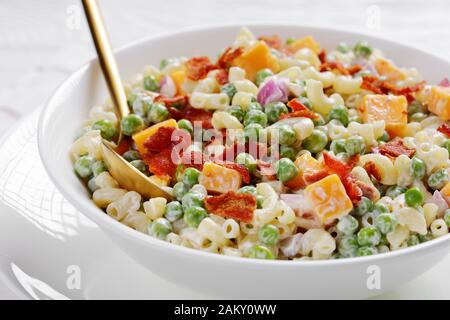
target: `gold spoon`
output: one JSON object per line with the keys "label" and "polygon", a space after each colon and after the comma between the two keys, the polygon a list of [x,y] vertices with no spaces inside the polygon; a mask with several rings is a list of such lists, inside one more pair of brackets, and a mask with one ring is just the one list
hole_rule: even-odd
{"label": "gold spoon", "polygon": [[[83,6],[99,60],[102,71],[110,93],[113,104],[119,117],[119,121],[130,113],[125,93],[122,84],[118,69],[111,47],[109,40],[96,0],[82,0]],[[111,143],[103,140],[102,147],[104,160],[110,173],[124,189],[136,191],[141,194],[144,198],[161,197],[171,200],[172,196],[150,180],[147,176],[138,170],[115,151]],[[123,136],[119,125],[119,133],[118,144],[121,141]]]}

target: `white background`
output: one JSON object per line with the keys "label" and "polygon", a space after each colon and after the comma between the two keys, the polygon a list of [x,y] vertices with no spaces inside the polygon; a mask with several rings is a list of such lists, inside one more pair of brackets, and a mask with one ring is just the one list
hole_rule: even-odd
{"label": "white background", "polygon": [[[450,59],[450,0],[409,0],[405,1],[395,0],[324,1],[310,0],[128,0],[100,0],[101,6],[115,48],[134,40],[151,35],[199,25],[227,23],[236,23],[244,25],[251,22],[283,22],[336,27],[378,34],[428,50]],[[22,117],[43,104],[61,82],[77,68],[95,56],[89,33],[82,17],[80,3],[76,0],[0,0],[0,134]],[[0,298],[6,297],[0,291]],[[79,26],[77,13],[80,13]],[[427,281],[425,276],[422,283]]]}

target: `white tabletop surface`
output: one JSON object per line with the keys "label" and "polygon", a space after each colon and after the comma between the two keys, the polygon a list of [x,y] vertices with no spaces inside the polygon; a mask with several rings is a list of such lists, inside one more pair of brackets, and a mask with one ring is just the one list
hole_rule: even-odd
{"label": "white tabletop surface", "polygon": [[[251,22],[284,22],[337,27],[378,34],[423,48],[450,59],[450,0],[410,0],[406,1],[394,0],[325,1],[279,0],[100,0],[106,22],[108,26],[114,48],[129,42],[147,36],[194,26],[209,24],[236,23],[244,25]],[[71,73],[95,55],[81,9],[79,0],[1,0],[0,5],[0,135],[8,128],[13,126],[19,118],[30,113],[34,109],[43,104],[61,82]],[[3,293],[0,285],[0,298],[13,298],[7,292]]]}

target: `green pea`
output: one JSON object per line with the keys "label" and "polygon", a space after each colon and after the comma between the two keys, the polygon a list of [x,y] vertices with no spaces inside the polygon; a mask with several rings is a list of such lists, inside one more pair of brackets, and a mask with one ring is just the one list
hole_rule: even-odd
{"label": "green pea", "polygon": [[259,86],[263,83],[266,78],[273,75],[273,72],[269,69],[266,68],[266,69],[259,70],[256,74],[256,85]]}
{"label": "green pea", "polygon": [[178,128],[181,129],[188,131],[192,136],[193,132],[193,126],[191,122],[189,120],[185,119],[180,119],[182,120],[179,120],[177,124],[178,124]]}
{"label": "green pea", "polygon": [[276,131],[278,128],[278,133],[279,143],[282,145],[290,145],[295,143],[297,139],[295,130],[291,127],[287,125],[282,125],[275,129]]}
{"label": "green pea", "polygon": [[399,186],[395,185],[396,186],[391,186],[386,190],[386,194],[385,195],[394,199],[398,196],[406,192],[407,189],[404,187]]}
{"label": "green pea", "polygon": [[359,248],[358,249],[356,254],[358,257],[374,255],[378,253],[378,251],[376,247],[370,246],[363,246]]}
{"label": "green pea", "polygon": [[263,207],[264,201],[265,200],[264,196],[260,195],[257,195],[256,198],[257,204],[257,208],[260,209]]}
{"label": "green pea", "polygon": [[395,230],[395,228],[397,224],[397,219],[395,215],[387,213],[380,213],[375,219],[375,225],[378,230],[383,234],[385,235]]}
{"label": "green pea", "polygon": [[405,193],[405,201],[408,206],[412,207],[416,207],[422,205],[424,201],[424,197],[423,193],[417,188],[415,187],[408,189]]}
{"label": "green pea", "polygon": [[255,171],[257,166],[257,162],[253,156],[247,153],[241,153],[239,154],[238,154],[235,160],[236,163],[244,165],[249,171],[249,172],[253,172]]}
{"label": "green pea", "polygon": [[184,215],[184,220],[188,226],[195,228],[197,228],[201,221],[208,216],[208,215],[205,209],[201,207],[195,206],[193,206],[185,210]]}
{"label": "green pea", "polygon": [[106,139],[107,140],[112,140],[116,134],[117,132],[116,128],[114,124],[114,123],[109,120],[98,120],[92,125],[92,129],[95,130],[99,130],[101,133],[102,138]]}
{"label": "green pea", "polygon": [[232,100],[234,96],[237,92],[237,90],[234,84],[230,83],[227,83],[220,88],[220,92],[222,93],[226,93],[230,99],[230,101]]}
{"label": "green pea", "polygon": [[129,162],[136,160],[141,160],[141,158],[139,152],[135,150],[129,150],[123,154],[123,158]]}
{"label": "green pea", "polygon": [[419,235],[413,234],[409,236],[407,240],[407,245],[410,246],[414,246],[420,244],[420,240],[418,236]]}
{"label": "green pea", "polygon": [[163,69],[174,62],[174,59],[170,58],[165,58],[161,60],[159,65],[159,69],[161,70]]}
{"label": "green pea", "polygon": [[335,120],[337,120],[340,121],[346,128],[349,122],[349,117],[348,110],[346,107],[342,106],[338,106],[332,108],[328,116],[328,121]]}
{"label": "green pea", "polygon": [[447,149],[447,150],[449,153],[450,155],[450,139],[447,139],[442,145],[443,148]]}
{"label": "green pea", "polygon": [[339,243],[338,250],[339,254],[347,258],[356,256],[357,251],[359,246],[358,244],[357,237],[353,235],[347,235],[342,238]]}
{"label": "green pea", "polygon": [[420,122],[424,120],[429,116],[421,112],[418,112],[413,114],[408,118],[409,122]]}
{"label": "green pea", "polygon": [[153,236],[162,240],[166,240],[168,234],[172,231],[172,227],[170,222],[167,219],[163,218],[158,218],[149,225],[148,232],[151,236]]}
{"label": "green pea", "polygon": [[271,102],[273,103],[268,103],[265,107],[265,113],[267,117],[269,123],[273,123],[277,122],[282,114],[286,114],[289,112],[287,107],[284,103],[280,102]]}
{"label": "green pea", "polygon": [[100,160],[98,161],[96,161],[92,164],[91,169],[94,176],[94,177],[97,176],[103,172],[107,171],[107,167],[104,161]]}
{"label": "green pea", "polygon": [[312,119],[313,121],[314,126],[317,127],[325,125],[325,120],[323,116],[317,113],[315,118]]}
{"label": "green pea", "polygon": [[75,171],[79,177],[84,178],[86,178],[92,175],[92,165],[93,165],[95,161],[93,157],[86,155],[78,158],[75,162],[74,167]]}
{"label": "green pea", "polygon": [[156,79],[154,75],[149,75],[143,78],[143,85],[145,89],[146,90],[154,92],[158,92],[159,90],[159,83]]}
{"label": "green pea", "polygon": [[449,177],[447,171],[444,169],[440,169],[434,173],[429,176],[428,181],[428,186],[433,189],[436,190],[436,189],[440,189],[445,186],[445,184],[449,181]]}
{"label": "green pea", "polygon": [[132,109],[134,113],[142,117],[142,118],[146,118],[149,111],[153,103],[152,104],[152,99],[148,96],[143,94],[139,94],[134,100],[132,104]]}
{"label": "green pea", "polygon": [[444,220],[447,226],[450,227],[450,209],[446,209],[444,215]]}
{"label": "green pea", "polygon": [[92,177],[88,182],[88,188],[91,192],[92,193],[93,193],[100,188],[96,183],[96,181],[95,183],[96,177]]}
{"label": "green pea", "polygon": [[257,110],[262,111],[262,107],[261,104],[256,101],[252,101],[247,107],[247,112],[253,110]]}
{"label": "green pea", "polygon": [[421,243],[429,241],[433,239],[434,238],[431,233],[430,230],[427,234],[423,235],[419,235],[419,240]]}
{"label": "green pea", "polygon": [[347,53],[351,50],[350,49],[347,43],[344,42],[340,42],[337,47],[336,50],[342,53]]}
{"label": "green pea", "polygon": [[416,113],[423,113],[426,111],[426,107],[420,102],[416,100],[415,100],[409,104],[407,108],[408,115],[410,116]]}
{"label": "green pea", "polygon": [[136,169],[145,174],[148,174],[148,170],[147,166],[143,160],[134,160],[129,163],[136,168]]}
{"label": "green pea", "polygon": [[372,53],[372,49],[368,42],[366,41],[360,41],[354,46],[353,50],[356,56],[364,57],[365,58],[369,57]]}
{"label": "green pea", "polygon": [[268,259],[270,260],[275,259],[274,255],[267,247],[259,245],[254,245],[250,250],[249,254],[249,258],[260,259]]}
{"label": "green pea", "polygon": [[355,233],[359,226],[359,223],[357,219],[350,215],[348,215],[341,218],[340,218],[338,223],[337,224],[337,230],[341,233],[345,235],[351,235]]}
{"label": "green pea", "polygon": [[425,176],[426,172],[426,166],[424,162],[425,161],[423,161],[417,157],[413,157],[411,161],[410,173],[412,177],[413,177],[418,180],[420,180]]}
{"label": "green pea", "polygon": [[199,177],[200,175],[200,171],[194,168],[188,168],[184,171],[183,176],[183,180],[182,178],[183,183],[190,187],[191,187],[196,184],[198,184]]}
{"label": "green pea", "polygon": [[337,140],[333,140],[330,145],[330,150],[336,155],[338,154],[346,151],[345,148],[345,139],[335,139]]}
{"label": "green pea", "polygon": [[122,119],[121,124],[121,129],[124,135],[130,136],[137,132],[141,131],[144,127],[144,123],[143,119],[139,116],[135,114],[129,114]]}
{"label": "green pea", "polygon": [[286,158],[281,158],[283,159],[278,160],[276,164],[276,167],[277,177],[280,181],[285,182],[289,181],[295,177],[298,173],[298,170],[294,163],[290,159]]}
{"label": "green pea", "polygon": [[302,147],[312,153],[317,153],[322,151],[326,146],[328,142],[328,138],[326,134],[322,131],[316,128],[317,129],[314,129],[312,134],[303,141]]}
{"label": "green pea", "polygon": [[195,192],[188,192],[183,196],[181,200],[184,211],[192,207],[203,207],[204,197],[203,195]]}
{"label": "green pea", "polygon": [[232,105],[225,108],[225,112],[229,113],[230,114],[235,117],[241,122],[244,120],[245,114],[245,113],[241,107],[236,105]]}
{"label": "green pea", "polygon": [[245,125],[244,131],[244,135],[247,140],[262,140],[263,135],[265,131],[263,127],[259,124],[255,123],[253,123],[246,126]]}
{"label": "green pea", "polygon": [[149,122],[153,123],[157,123],[161,122],[165,120],[169,117],[169,112],[167,108],[162,104],[158,103],[152,105],[151,109],[149,110],[147,118]]}
{"label": "green pea", "polygon": [[357,237],[359,245],[362,246],[375,246],[379,244],[381,239],[381,235],[377,228],[375,227],[369,226],[363,228],[357,233]]}
{"label": "green pea", "polygon": [[279,150],[279,156],[282,158],[288,158],[292,160],[293,162],[296,158],[296,152],[294,148],[290,146],[286,146],[282,145]]}
{"label": "green pea", "polygon": [[360,136],[351,136],[345,140],[345,149],[347,153],[351,156],[358,154],[364,153],[365,148],[365,144],[364,139]]}
{"label": "green pea", "polygon": [[263,226],[260,230],[258,234],[259,241],[264,244],[270,246],[274,245],[278,242],[280,237],[278,228],[272,224],[268,224]]}
{"label": "green pea", "polygon": [[127,98],[127,102],[129,107],[131,108],[133,105],[133,104],[137,98],[137,97],[141,95],[142,94],[138,91],[136,90],[132,90],[128,93]]}
{"label": "green pea", "polygon": [[375,211],[379,214],[384,213],[388,213],[389,211],[389,209],[385,204],[381,203],[376,203],[374,206],[374,211]]}
{"label": "green pea", "polygon": [[355,209],[355,213],[360,216],[362,216],[367,213],[373,210],[373,202],[369,199],[368,198],[363,196],[359,202],[358,203]]}
{"label": "green pea", "polygon": [[258,124],[262,126],[262,127],[266,127],[268,122],[267,116],[264,112],[257,110],[252,110],[248,111],[244,118],[244,126],[247,126],[251,124]]}
{"label": "green pea", "polygon": [[173,222],[182,218],[183,214],[183,209],[181,203],[178,201],[171,201],[166,205],[165,212],[164,216],[168,221]]}
{"label": "green pea", "polygon": [[239,188],[237,192],[240,193],[248,193],[256,196],[257,194],[257,192],[256,187],[252,186],[246,186]]}
{"label": "green pea", "polygon": [[176,199],[181,201],[184,195],[186,195],[189,191],[189,187],[182,182],[177,182],[173,187],[173,193]]}

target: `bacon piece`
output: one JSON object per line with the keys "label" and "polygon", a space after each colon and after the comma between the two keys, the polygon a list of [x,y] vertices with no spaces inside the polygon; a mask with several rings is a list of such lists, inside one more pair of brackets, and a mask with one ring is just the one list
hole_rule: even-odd
{"label": "bacon piece", "polygon": [[337,71],[343,75],[350,75],[350,74],[346,68],[340,63],[335,61],[328,61],[330,62],[325,62],[320,66],[320,70],[321,72],[326,71],[339,70]]}
{"label": "bacon piece", "polygon": [[130,150],[132,143],[131,144],[131,139],[128,137],[124,137],[121,141],[119,145],[116,147],[115,151],[120,155],[122,155],[129,150]]}
{"label": "bacon piece", "polygon": [[144,143],[144,147],[145,147],[147,151],[152,152],[152,153],[159,152],[172,146],[173,144],[171,140],[173,132],[177,129],[174,127],[160,127],[156,132],[156,133],[150,136]]}
{"label": "bacon piece", "polygon": [[371,185],[365,183],[361,181],[357,180],[356,183],[361,190],[363,195],[373,201],[376,201],[377,199],[377,192],[376,188]]}
{"label": "bacon piece", "polygon": [[258,40],[263,41],[270,47],[274,49],[279,50],[282,48],[282,43],[281,38],[277,35],[274,35],[270,36],[262,36],[258,38]]}
{"label": "bacon piece", "polygon": [[361,200],[362,194],[362,190],[358,186],[355,178],[351,175],[351,171],[352,167],[349,165],[341,161],[336,158],[331,156],[328,152],[323,152],[323,156],[325,165],[327,166],[330,171],[338,175],[340,179],[346,190],[347,194],[353,203],[357,203]]}
{"label": "bacon piece", "polygon": [[303,176],[304,181],[308,184],[308,185],[318,181],[326,177],[330,174],[328,170],[324,169],[318,171],[305,173]]}
{"label": "bacon piece", "polygon": [[158,95],[154,100],[155,102],[159,102],[163,103],[166,107],[170,107],[180,109],[184,108],[187,105],[188,101],[188,97],[183,95],[170,98],[171,97],[166,97],[162,95]]}
{"label": "bacon piece", "polygon": [[216,66],[212,64],[208,57],[204,56],[200,56],[202,57],[194,57],[185,62],[186,70],[186,74],[187,78],[188,78],[195,81],[199,80],[205,77],[208,73],[208,72],[217,68]]}
{"label": "bacon piece", "polygon": [[175,174],[177,165],[172,161],[171,154],[171,149],[167,148],[158,153],[153,154],[149,153],[144,154],[143,157],[144,162],[149,166],[149,170],[155,175],[167,177],[171,177]]}
{"label": "bacon piece", "polygon": [[423,88],[426,83],[424,80],[414,85],[405,87],[398,87],[386,81],[381,80],[374,76],[364,76],[363,81],[361,86],[362,88],[373,92],[377,94],[386,94],[391,93],[397,95],[404,95],[411,100],[412,93],[419,91]]}
{"label": "bacon piece", "polygon": [[362,70],[362,66],[358,64],[351,66],[347,68],[348,73],[351,75],[353,75]]}
{"label": "bacon piece", "polygon": [[253,213],[256,208],[256,198],[254,195],[247,193],[241,193],[239,194],[232,191],[216,196],[211,196],[206,198],[205,203],[205,207],[207,211],[223,217],[230,218],[247,223],[252,222],[253,217]]}
{"label": "bacon piece", "polygon": [[323,50],[319,52],[318,57],[321,63],[322,64],[326,63],[326,51],[324,48]]}
{"label": "bacon piece", "polygon": [[414,155],[415,151],[414,149],[410,149],[405,146],[404,147],[403,141],[401,138],[397,137],[395,138],[389,142],[384,144],[378,148],[378,153],[392,158],[396,158],[401,155],[408,155],[406,156],[411,157]]}
{"label": "bacon piece", "polygon": [[318,118],[318,115],[312,111],[308,109],[304,110],[300,110],[285,114],[283,114],[279,117],[279,121],[280,120],[288,118],[303,117],[307,118],[314,119]]}
{"label": "bacon piece", "polygon": [[439,126],[437,130],[442,133],[446,135],[448,137],[450,137],[450,126],[448,124],[444,123],[440,126]]}
{"label": "bacon piece", "polygon": [[347,163],[349,166],[353,168],[359,161],[360,157],[360,156],[361,155],[357,154],[352,156],[348,159]]}
{"label": "bacon piece", "polygon": [[296,111],[301,111],[310,110],[303,104],[302,104],[300,100],[296,98],[292,99],[286,104],[295,112]]}
{"label": "bacon piece", "polygon": [[224,85],[228,83],[228,73],[227,71],[223,69],[219,69],[215,76],[215,78],[218,84],[220,85]]}
{"label": "bacon piece", "polygon": [[222,166],[236,171],[241,175],[242,179],[243,182],[247,184],[250,183],[250,173],[248,169],[243,165],[231,162],[225,162],[220,164],[222,165]]}
{"label": "bacon piece", "polygon": [[194,124],[196,124],[193,122],[198,122],[200,123],[202,128],[205,129],[209,129],[213,128],[211,121],[212,117],[212,113],[206,110],[192,108],[192,107],[189,106],[183,110],[182,113],[182,118],[186,119],[190,121]]}
{"label": "bacon piece", "polygon": [[378,181],[380,181],[382,177],[379,169],[374,162],[370,161],[367,161],[364,165],[363,167],[366,171],[369,176],[371,176]]}
{"label": "bacon piece", "polygon": [[232,61],[238,57],[243,53],[243,49],[239,47],[233,50],[229,46],[222,54],[219,58],[216,64],[218,67],[223,69],[228,70],[230,66]]}
{"label": "bacon piece", "polygon": [[383,94],[383,92],[379,87],[378,83],[375,81],[378,80],[374,77],[370,76],[365,76],[361,79],[363,79],[361,86],[361,88],[372,92],[378,94]]}

